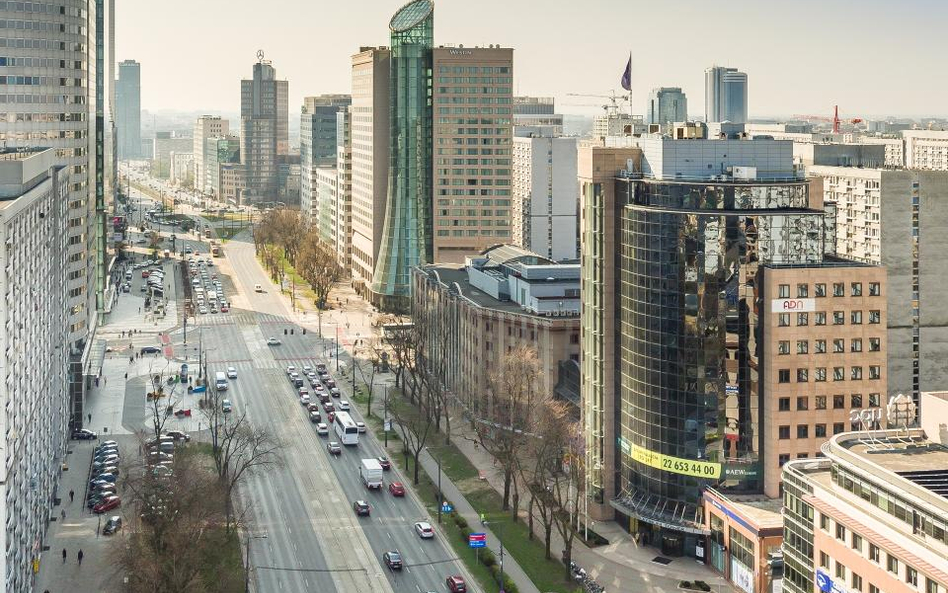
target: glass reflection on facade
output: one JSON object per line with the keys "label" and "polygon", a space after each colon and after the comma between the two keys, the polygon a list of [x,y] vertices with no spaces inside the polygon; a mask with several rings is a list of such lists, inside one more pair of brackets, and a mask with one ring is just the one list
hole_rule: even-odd
{"label": "glass reflection on facade", "polygon": [[618,353],[620,395],[617,508],[650,524],[694,534],[702,533],[699,505],[702,487],[709,485],[724,491],[760,492],[763,478],[759,465],[760,395],[757,388],[758,357],[757,270],[762,263],[804,264],[822,262],[825,230],[823,213],[808,209],[807,185],[801,181],[772,184],[694,183],[618,179],[616,185],[619,222],[619,311],[622,335]]}
{"label": "glass reflection on facade", "polygon": [[390,158],[388,192],[382,239],[372,284],[372,292],[381,295],[383,309],[407,308],[410,291],[411,268],[430,261],[432,250],[431,220],[432,88],[433,2],[429,0],[416,0],[402,7],[391,20],[390,129]]}

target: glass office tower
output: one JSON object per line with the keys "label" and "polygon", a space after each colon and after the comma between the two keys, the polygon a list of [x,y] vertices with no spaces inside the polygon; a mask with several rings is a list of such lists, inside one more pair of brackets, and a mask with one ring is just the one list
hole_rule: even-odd
{"label": "glass office tower", "polygon": [[372,291],[380,296],[380,306],[386,310],[406,310],[409,303],[411,268],[430,261],[432,250],[431,219],[432,89],[433,0],[414,0],[401,8],[391,19],[390,124],[390,158],[388,192],[382,240],[372,283]]}

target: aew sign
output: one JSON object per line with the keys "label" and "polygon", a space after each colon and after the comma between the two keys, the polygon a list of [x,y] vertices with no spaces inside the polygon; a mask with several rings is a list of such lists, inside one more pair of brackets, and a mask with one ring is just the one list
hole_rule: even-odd
{"label": "aew sign", "polygon": [[802,312],[811,312],[815,311],[815,299],[809,298],[804,298],[800,299],[771,299],[771,313],[777,313]]}

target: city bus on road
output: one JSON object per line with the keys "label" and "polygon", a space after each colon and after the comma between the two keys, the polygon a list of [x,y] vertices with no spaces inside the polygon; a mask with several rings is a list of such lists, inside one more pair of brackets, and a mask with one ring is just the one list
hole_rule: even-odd
{"label": "city bus on road", "polygon": [[205,238],[211,238],[211,229],[209,225],[206,225],[204,231]]}
{"label": "city bus on road", "polygon": [[335,416],[334,423],[335,431],[340,441],[345,445],[358,445],[358,428],[356,424],[352,419],[349,413],[342,411],[338,411]]}
{"label": "city bus on road", "polygon": [[210,243],[210,249],[212,257],[220,257],[221,253],[220,247],[213,239]]}

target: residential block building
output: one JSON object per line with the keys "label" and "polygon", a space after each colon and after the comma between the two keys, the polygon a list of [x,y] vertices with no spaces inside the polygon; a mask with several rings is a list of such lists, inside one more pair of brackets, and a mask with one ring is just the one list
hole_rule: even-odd
{"label": "residential block building", "polygon": [[948,170],[948,131],[922,130],[903,130],[901,134],[904,142],[904,166],[910,169],[943,171]]}

